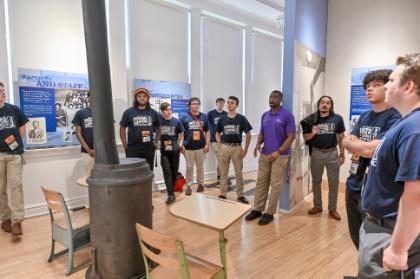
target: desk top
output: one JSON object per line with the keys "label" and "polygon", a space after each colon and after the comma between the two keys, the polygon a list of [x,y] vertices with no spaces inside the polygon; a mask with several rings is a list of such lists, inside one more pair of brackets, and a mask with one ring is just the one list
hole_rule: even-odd
{"label": "desk top", "polygon": [[77,184],[84,187],[88,187],[87,181],[86,180],[88,176],[83,176],[85,177],[78,178],[76,181]]}
{"label": "desk top", "polygon": [[178,217],[210,228],[215,230],[222,231],[226,229],[251,209],[250,205],[240,203],[202,194],[194,194],[188,197],[187,197],[180,201],[175,203],[170,209],[170,213]]}

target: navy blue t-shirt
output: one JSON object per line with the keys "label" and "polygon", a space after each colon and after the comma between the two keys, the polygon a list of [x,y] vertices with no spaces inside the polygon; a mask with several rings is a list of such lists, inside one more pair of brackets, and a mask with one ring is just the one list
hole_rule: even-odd
{"label": "navy blue t-shirt", "polygon": [[413,181],[420,180],[420,108],[400,120],[387,132],[378,146],[370,163],[367,181],[362,191],[362,210],[369,213],[378,218],[396,219],[398,212],[399,202],[404,190],[404,181]]}
{"label": "navy blue t-shirt", "polygon": [[248,121],[246,117],[238,113],[234,118],[230,118],[228,115],[221,117],[216,126],[216,131],[222,134],[221,137],[222,142],[227,143],[242,143],[242,134],[247,133],[252,130],[252,126]]}
{"label": "navy blue t-shirt", "polygon": [[216,130],[216,127],[218,122],[221,117],[227,115],[227,111],[223,111],[220,113],[215,109],[208,112],[207,116],[209,123],[209,127],[211,135],[211,142],[216,142],[215,134]]}
{"label": "navy blue t-shirt", "polygon": [[[93,127],[92,112],[90,108],[83,108],[85,109],[78,110],[75,115],[72,121],[72,124],[76,125],[81,127],[82,132],[82,136],[84,140],[89,147],[90,149],[94,149],[94,144]],[[86,153],[86,151],[82,146],[80,151]]]}
{"label": "navy blue t-shirt", "polygon": [[120,124],[123,127],[128,127],[127,149],[142,149],[149,148],[154,146],[154,135],[156,128],[160,126],[158,113],[152,109],[147,110],[145,109],[140,109],[136,107],[131,107],[124,112]]}
{"label": "navy blue t-shirt", "polygon": [[161,142],[168,141],[176,141],[178,140],[178,136],[179,134],[184,132],[184,128],[180,121],[177,118],[173,117],[169,120],[166,120],[164,117],[160,116],[159,118],[161,129]]}
{"label": "navy blue t-shirt", "polygon": [[[401,117],[398,111],[393,108],[391,108],[381,112],[376,113],[372,110],[367,111],[360,116],[357,123],[353,129],[352,128],[351,134],[356,136],[360,139],[366,142],[369,142],[375,139],[382,139],[385,134]],[[349,189],[356,192],[360,192],[362,188],[363,179],[367,168],[370,162],[370,158],[360,157],[359,164],[357,169],[356,174],[351,174],[347,179],[346,184]]]}
{"label": "navy blue t-shirt", "polygon": [[[19,132],[19,127],[23,126],[29,121],[23,112],[16,106],[4,102],[4,106],[0,110],[0,152],[4,152],[10,154],[24,154],[23,142]],[[9,145],[4,141],[11,136],[14,136],[15,142],[19,145],[12,151]]]}
{"label": "navy blue t-shirt", "polygon": [[[313,137],[311,141],[311,145],[317,148],[324,149],[332,148],[337,146],[338,142],[337,138],[337,134],[341,134],[341,133],[345,132],[345,128],[343,118],[338,114],[334,113],[326,117],[319,117],[317,124],[320,128],[319,133]],[[303,133],[311,133],[312,129],[312,126],[306,125],[302,125]]]}
{"label": "navy blue t-shirt", "polygon": [[198,150],[203,148],[206,144],[206,140],[203,131],[206,132],[208,131],[209,123],[206,115],[200,112],[198,116],[195,116],[201,121],[202,129],[200,128],[200,124],[192,117],[190,113],[182,116],[180,120],[185,129],[184,136],[184,147],[188,150]]}

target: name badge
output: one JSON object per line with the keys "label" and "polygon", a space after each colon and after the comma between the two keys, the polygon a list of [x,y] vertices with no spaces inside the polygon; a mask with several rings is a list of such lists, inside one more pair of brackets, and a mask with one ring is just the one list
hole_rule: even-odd
{"label": "name badge", "polygon": [[5,140],[5,142],[9,147],[12,151],[18,148],[19,146],[19,145],[16,140],[14,136],[12,135],[8,136]]}
{"label": "name badge", "polygon": [[145,130],[147,131],[142,131],[141,134],[142,138],[142,142],[147,143],[145,142],[149,142],[151,141],[150,132],[151,131],[149,131]]}
{"label": "name badge", "polygon": [[164,141],[165,151],[171,151],[173,150],[172,145],[172,141],[168,140],[169,141]]}
{"label": "name badge", "polygon": [[201,131],[193,131],[193,141],[200,141],[201,137]]}
{"label": "name badge", "polygon": [[349,171],[352,174],[356,174],[359,166],[360,160],[360,155],[359,155],[355,153],[353,153],[351,160],[351,165]]}

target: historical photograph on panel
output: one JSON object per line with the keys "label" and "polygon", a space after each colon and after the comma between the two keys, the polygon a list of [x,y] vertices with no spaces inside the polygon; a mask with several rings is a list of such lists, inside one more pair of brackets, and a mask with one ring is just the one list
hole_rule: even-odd
{"label": "historical photograph on panel", "polygon": [[47,134],[45,117],[39,117],[35,118],[29,118],[29,122],[26,125],[26,140],[27,144],[43,144],[47,143]]}

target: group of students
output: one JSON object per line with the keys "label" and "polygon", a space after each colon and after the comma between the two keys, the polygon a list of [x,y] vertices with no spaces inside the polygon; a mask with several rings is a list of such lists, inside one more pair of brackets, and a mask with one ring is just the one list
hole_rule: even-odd
{"label": "group of students", "polygon": [[[200,99],[196,97],[191,97],[188,103],[190,111],[178,119],[172,116],[171,105],[165,102],[160,104],[160,114],[152,109],[149,102],[150,94],[146,88],[138,88],[134,94],[134,106],[125,111],[120,122],[120,138],[126,152],[126,157],[136,157],[145,159],[153,172],[156,149],[160,149],[162,169],[168,196],[167,205],[175,201],[174,187],[179,167],[180,154],[185,155],[186,165],[186,182],[185,195],[191,195],[193,181],[194,167],[196,168],[197,192],[204,192],[204,168],[205,154],[213,149],[217,155],[219,173],[218,178],[221,184],[220,198],[226,198],[227,188],[227,178],[230,160],[233,161],[237,177],[237,185],[238,201],[245,203],[249,203],[243,194],[242,161],[247,152],[251,137],[250,132],[252,128],[245,116],[238,114],[236,110],[239,104],[239,99],[233,95],[227,99],[228,112],[223,111],[225,100],[218,98],[216,103],[219,108],[206,114],[200,112]],[[246,145],[243,150],[241,144],[243,132],[247,135]]]}
{"label": "group of students", "polygon": [[[363,83],[368,101],[372,104],[372,109],[362,114],[350,134],[346,136],[343,118],[334,111],[333,98],[324,95],[317,101],[317,111],[306,117],[300,122],[305,140],[310,149],[313,196],[313,206],[307,213],[313,215],[323,212],[321,189],[322,176],[325,167],[329,184],[328,207],[330,217],[337,220],[342,219],[337,210],[337,202],[340,166],[345,162],[345,149],[352,153],[350,172],[347,182],[345,199],[349,231],[352,240],[359,252],[359,267],[358,278],[400,278],[400,270],[405,270],[405,278],[414,278],[415,269],[420,264],[420,53],[398,57],[396,70],[376,70],[368,73],[364,78]],[[205,154],[212,148],[218,161],[217,178],[220,183],[219,199],[227,199],[229,165],[232,160],[235,171],[237,201],[244,203],[249,203],[244,194],[244,186],[242,173],[243,161],[248,152],[252,127],[244,115],[237,113],[239,99],[231,95],[227,100],[227,112],[223,110],[226,101],[220,97],[216,101],[216,108],[207,114],[200,112],[200,98],[192,97],[188,103],[190,111],[178,119],[172,116],[170,103],[160,104],[160,114],[151,108],[149,90],[140,87],[134,93],[133,106],[124,112],[120,122],[120,137],[127,157],[144,158],[153,172],[156,148],[161,150],[161,163],[168,195],[167,204],[175,202],[174,187],[178,171],[181,152],[185,157],[187,183],[184,194],[190,195],[192,191],[194,165],[197,173],[197,192],[204,192],[204,166]],[[270,93],[269,102],[270,109],[262,115],[260,129],[254,152],[255,158],[260,152],[253,210],[244,218],[248,221],[259,219],[258,224],[265,225],[273,221],[273,216],[277,211],[279,198],[287,171],[291,145],[295,137],[296,128],[293,114],[282,107],[283,94],[277,90]],[[0,83],[0,216],[2,229],[15,235],[22,234],[21,222],[24,218],[22,184],[23,144],[22,140],[28,120],[18,107],[5,103],[4,85]],[[80,142],[86,169],[91,170],[94,160],[93,122],[91,108],[87,107],[78,111],[72,121],[76,128],[76,135]],[[11,201],[9,206],[6,183],[11,187]]]}

